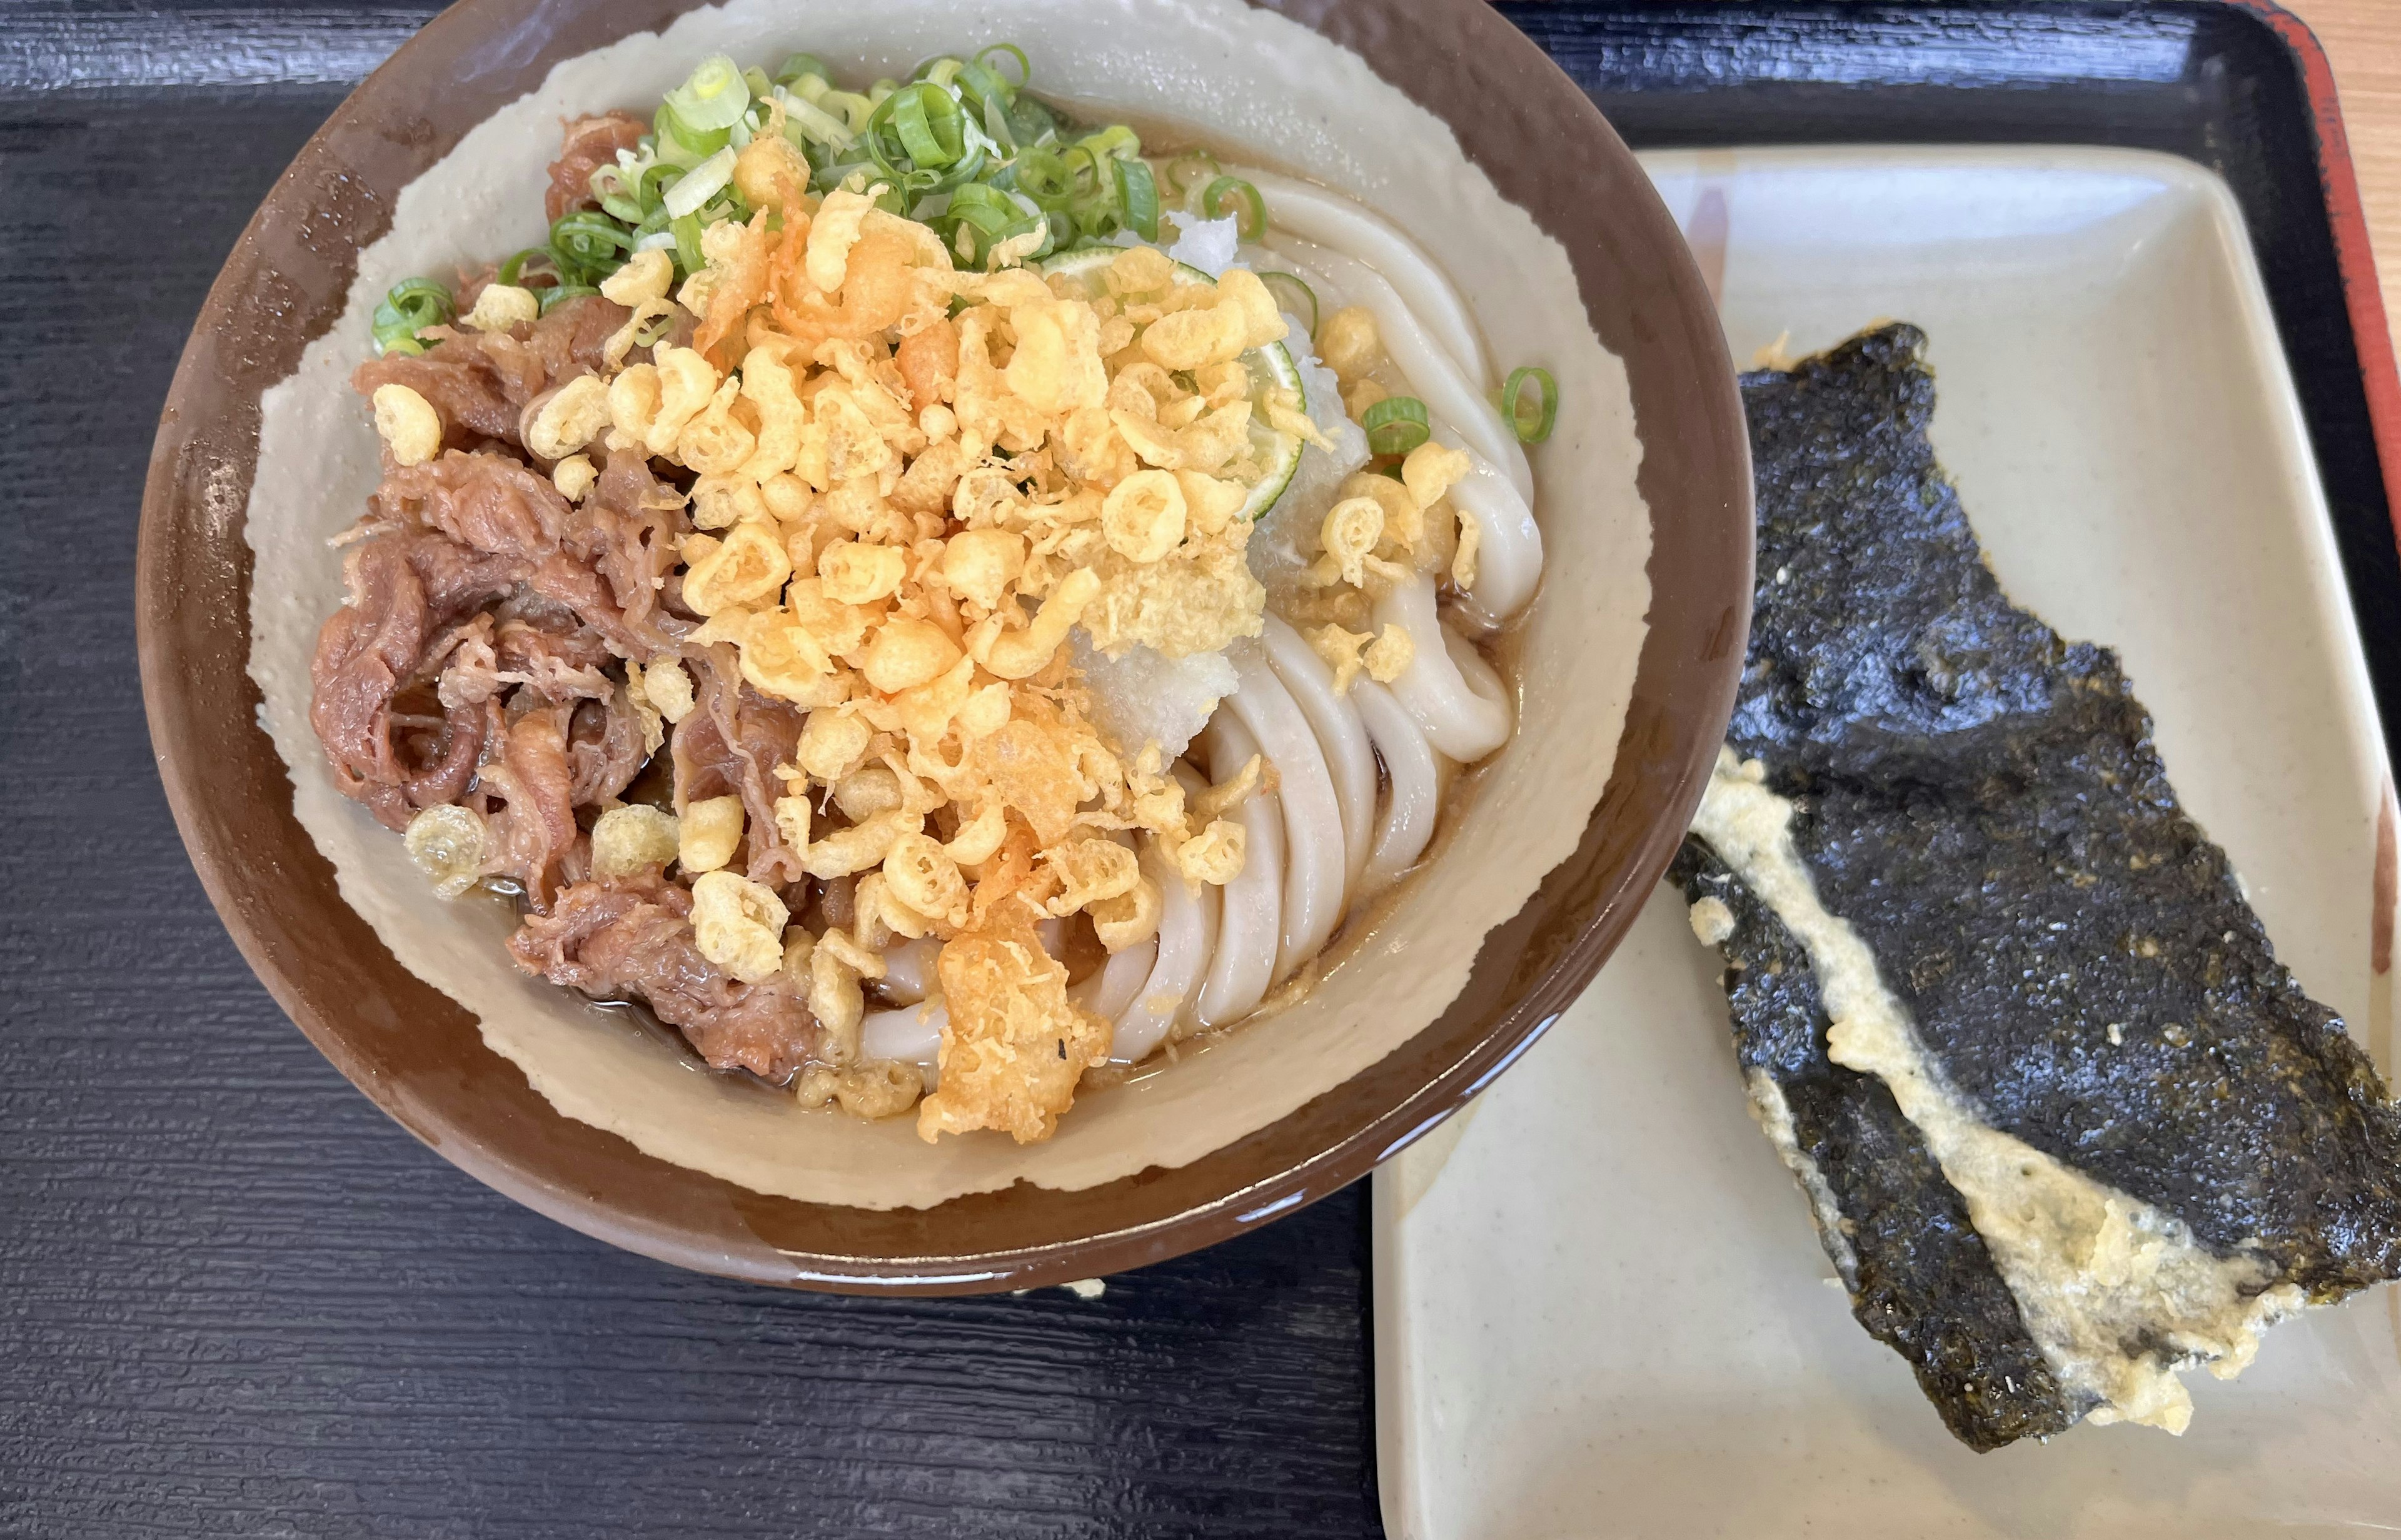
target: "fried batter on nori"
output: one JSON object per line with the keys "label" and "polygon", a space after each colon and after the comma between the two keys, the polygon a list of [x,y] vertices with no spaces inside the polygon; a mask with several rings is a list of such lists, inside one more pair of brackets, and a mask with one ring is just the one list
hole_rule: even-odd
{"label": "fried batter on nori", "polygon": [[1827,1052],[1828,1018],[1804,948],[1697,839],[1687,839],[1670,873],[1691,897],[1715,896],[1729,906],[1736,928],[1724,946],[1738,1060],[1747,1074],[1768,1074],[1783,1096],[1797,1152],[1814,1165],[1839,1209],[1840,1236],[1824,1236],[1861,1325],[1902,1355],[1954,1435],[1979,1451],[2062,1431],[2091,1408],[2059,1383],[2023,1326],[2018,1308],[1956,1193],[1882,1080],[1833,1065]]}
{"label": "fried batter on nori", "polygon": [[[1855,928],[1950,1081],[1993,1126],[2185,1221],[2214,1252],[2253,1251],[2320,1303],[2401,1272],[2401,1119],[2372,1066],[2330,1011],[2310,999],[2276,958],[2220,852],[2178,808],[2140,706],[2106,648],[2066,641],[2003,598],[1926,436],[1935,394],[1915,329],[1895,324],[1796,366],[1744,378],[1759,488],[1758,584],[1749,660],[1729,736],[1738,753],[1765,762],[1770,788],[1797,804],[1791,833],[1826,907]],[[1912,1255],[1892,1261],[1934,1310],[1980,1322],[1982,1291]],[[1737,1040],[1770,1038],[1778,1024],[1735,984]],[[1793,945],[1742,926],[1726,954],[1745,965]],[[2024,1393],[2027,1433],[2056,1412],[2056,1389]],[[1706,852],[1691,841],[1680,870],[1693,896],[1723,889],[1698,886]],[[1904,1346],[1955,1432],[1967,1420]],[[1845,1214],[1870,1189],[1837,1181]]]}

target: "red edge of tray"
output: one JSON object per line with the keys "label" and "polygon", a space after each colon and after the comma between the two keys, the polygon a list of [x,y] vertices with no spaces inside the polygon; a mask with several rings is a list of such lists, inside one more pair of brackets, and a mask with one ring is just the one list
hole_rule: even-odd
{"label": "red edge of tray", "polygon": [[2317,143],[2321,187],[2328,212],[2341,281],[2397,545],[2401,545],[2401,369],[2397,369],[2394,340],[2382,299],[2367,225],[2329,60],[2319,40],[2300,18],[2271,0],[2228,0],[2230,7],[2260,19],[2291,49],[2301,71]]}

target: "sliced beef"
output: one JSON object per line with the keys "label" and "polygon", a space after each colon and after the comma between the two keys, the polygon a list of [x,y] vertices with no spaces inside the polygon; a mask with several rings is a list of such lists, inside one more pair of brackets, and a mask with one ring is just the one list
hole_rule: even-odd
{"label": "sliced beef", "polygon": [[569,732],[574,710],[572,703],[531,706],[510,720],[480,767],[478,793],[494,844],[486,859],[486,873],[508,878],[521,886],[527,902],[538,912],[547,909],[581,835],[574,814],[575,768],[569,755]]}
{"label": "sliced beef", "polygon": [[554,701],[574,699],[607,699],[616,687],[604,671],[613,655],[602,632],[583,623],[574,611],[528,590],[519,596],[525,606],[512,614],[513,601],[495,612],[494,658],[503,679],[530,686]]}
{"label": "sliced beef", "polygon": [[440,672],[464,638],[454,629],[480,605],[510,592],[524,570],[517,560],[473,552],[431,530],[398,528],[353,544],[344,563],[348,600],[323,626],[312,665],[311,723],[328,755],[338,786],[391,828],[405,828],[415,810],[455,799],[465,787],[482,749],[479,702],[432,697],[424,709],[411,712],[403,732],[395,732],[394,701],[403,690]]}
{"label": "sliced beef", "polygon": [[448,447],[470,450],[486,439],[519,446],[523,408],[538,396],[577,376],[599,369],[606,340],[630,318],[628,309],[597,296],[567,300],[534,322],[501,332],[476,332],[452,327],[430,327],[422,336],[432,343],[422,355],[391,354],[362,364],[352,374],[352,386],[364,395],[387,383],[404,384],[427,399],[443,420]]}
{"label": "sliced beef", "polygon": [[569,754],[572,774],[571,802],[578,806],[592,806],[621,796],[647,763],[642,723],[623,683],[612,683],[607,695],[583,701],[576,706],[569,727]]}
{"label": "sliced beef", "polygon": [[625,632],[653,649],[673,649],[698,623],[665,609],[663,600],[679,557],[680,541],[693,531],[681,494],[659,479],[640,454],[629,452],[606,456],[595,486],[581,506],[576,548],[584,553],[618,604]]}
{"label": "sliced beef", "polygon": [[674,647],[693,624],[660,608],[660,583],[677,558],[677,542],[690,528],[678,499],[641,468],[619,469],[607,480],[617,494],[633,500],[630,507],[595,496],[581,506],[569,502],[546,478],[501,451],[449,451],[420,465],[390,467],[372,499],[376,518],[388,525],[422,525],[469,548],[514,559],[531,596],[565,612],[598,635],[613,653],[636,657]]}
{"label": "sliced beef", "polygon": [[822,1038],[798,982],[779,974],[761,983],[745,985],[700,955],[690,921],[690,892],[652,873],[620,883],[580,882],[560,892],[549,915],[528,917],[510,942],[512,954],[524,969],[597,998],[639,999],[662,1021],[681,1030],[705,1060],[717,1068],[742,1068],[781,1084],[818,1056]]}
{"label": "sliced beef", "polygon": [[676,726],[670,742],[679,814],[690,803],[731,794],[742,797],[748,831],[748,875],[754,881],[785,886],[803,879],[800,854],[784,842],[774,818],[774,802],[783,794],[783,783],[773,775],[775,765],[792,763],[807,715],[796,707],[763,696],[742,681],[732,646],[720,643],[685,659],[694,680],[695,708]]}

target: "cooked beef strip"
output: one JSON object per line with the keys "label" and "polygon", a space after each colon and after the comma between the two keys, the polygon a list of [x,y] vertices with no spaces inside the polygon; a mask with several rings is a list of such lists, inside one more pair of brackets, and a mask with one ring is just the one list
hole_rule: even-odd
{"label": "cooked beef strip", "polygon": [[626,309],[600,296],[583,296],[560,302],[549,314],[504,332],[477,332],[446,326],[429,328],[419,336],[431,344],[421,355],[393,353],[361,364],[352,375],[353,387],[364,396],[387,382],[408,386],[432,406],[446,427],[446,447],[472,451],[483,440],[497,440],[521,449],[520,423],[524,407],[538,396],[575,377],[599,369],[604,344],[631,316]]}
{"label": "cooked beef strip", "polygon": [[[561,868],[581,837],[573,809],[574,768],[569,753],[569,733],[574,703],[537,704],[512,717],[500,739],[497,757],[488,756],[481,767],[479,791],[494,846],[485,861],[487,873],[508,877],[520,885],[527,902],[539,913],[546,909],[562,878]],[[521,689],[512,702],[533,694]]]}
{"label": "cooked beef strip", "polygon": [[717,1068],[743,1068],[776,1083],[787,1081],[821,1052],[821,1034],[806,1005],[804,986],[781,972],[761,983],[745,985],[701,956],[690,923],[690,891],[652,873],[616,883],[581,882],[562,890],[548,916],[529,916],[509,943],[514,956],[525,969],[594,997],[640,999],[664,1022],[681,1030],[707,1062]]}
{"label": "cooked beef strip", "polygon": [[676,804],[679,815],[689,803],[735,793],[743,798],[748,824],[747,874],[753,880],[780,886],[803,880],[800,853],[786,845],[774,817],[774,803],[784,794],[784,784],[773,775],[776,765],[792,763],[807,713],[761,694],[741,679],[732,647],[723,643],[690,653],[685,662],[694,679],[695,707],[673,730],[669,747],[676,772]]}
{"label": "cooked beef strip", "polygon": [[450,631],[481,604],[511,591],[523,569],[519,562],[472,551],[428,530],[402,529],[373,536],[351,546],[344,561],[349,601],[326,621],[312,664],[311,722],[344,792],[366,804],[386,825],[403,829],[416,810],[457,798],[479,753],[481,713],[471,701],[445,702],[449,733],[429,759],[405,760],[393,739],[392,704],[400,690],[442,666],[457,639]]}

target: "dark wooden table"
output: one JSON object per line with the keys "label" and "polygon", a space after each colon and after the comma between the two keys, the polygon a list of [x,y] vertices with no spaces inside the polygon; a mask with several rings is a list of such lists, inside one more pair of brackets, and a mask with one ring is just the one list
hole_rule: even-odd
{"label": "dark wooden table", "polygon": [[233,949],[184,857],[154,772],[135,674],[130,598],[137,505],[159,405],[190,322],[224,254],[271,179],[347,89],[433,7],[108,9],[0,4],[0,961],[7,984],[0,1049],[0,1535],[356,1536],[1333,1534],[1375,1533],[1364,1201],[1355,1189],[1228,1246],[1108,1282],[1105,1295],[898,1301],[792,1295],[693,1275],[603,1246],[516,1206],[454,1170],[359,1096],[286,1022]]}

